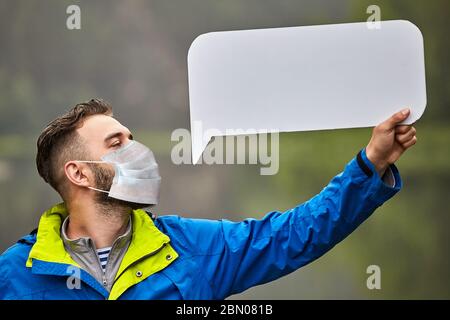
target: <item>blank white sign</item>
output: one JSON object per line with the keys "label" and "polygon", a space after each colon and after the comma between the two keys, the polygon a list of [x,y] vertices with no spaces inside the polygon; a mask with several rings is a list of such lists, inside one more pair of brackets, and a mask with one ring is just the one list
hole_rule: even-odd
{"label": "blank white sign", "polygon": [[[215,135],[225,135],[227,130],[252,129],[258,132],[282,132],[375,126],[404,107],[411,107],[411,114],[404,124],[414,123],[423,113],[426,105],[426,95],[423,38],[419,29],[408,20],[381,21],[379,29],[370,29],[366,23],[357,23],[218,32],[202,34],[193,41],[188,53],[188,69],[193,163],[197,163],[210,138]],[[202,134],[192,134],[193,127],[200,124]]]}

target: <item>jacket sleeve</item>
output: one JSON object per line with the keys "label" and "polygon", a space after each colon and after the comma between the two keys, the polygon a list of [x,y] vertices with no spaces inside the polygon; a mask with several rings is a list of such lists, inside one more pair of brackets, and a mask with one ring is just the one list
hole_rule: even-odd
{"label": "jacket sleeve", "polygon": [[384,183],[362,149],[346,166],[343,172],[334,177],[321,192],[306,202],[284,212],[270,212],[261,219],[249,219],[239,222],[224,220],[216,221],[184,219],[185,231],[190,234],[190,245],[199,250],[197,258],[201,268],[209,282],[217,299],[223,299],[232,294],[241,292],[250,287],[271,281],[289,273],[317,259],[354,231],[378,207],[393,196],[400,190],[402,183],[397,168],[392,164],[389,169],[393,176],[394,186]]}

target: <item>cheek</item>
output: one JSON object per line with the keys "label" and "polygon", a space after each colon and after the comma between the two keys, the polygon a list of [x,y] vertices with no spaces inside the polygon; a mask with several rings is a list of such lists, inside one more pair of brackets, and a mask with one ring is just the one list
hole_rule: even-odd
{"label": "cheek", "polygon": [[111,164],[105,164],[105,167],[108,173],[108,176],[112,178],[110,179],[114,178],[115,174],[115,166]]}
{"label": "cheek", "polygon": [[108,149],[104,144],[103,142],[95,141],[91,141],[85,144],[85,150],[87,153],[87,157],[89,157],[89,160],[101,160],[101,156],[102,157],[106,154],[112,151],[112,149]]}
{"label": "cheek", "polygon": [[101,164],[96,170],[96,175],[101,177],[104,180],[112,180],[115,175],[115,170],[112,164]]}
{"label": "cheek", "polygon": [[113,149],[109,149],[104,147],[105,146],[100,146],[93,150],[90,154],[93,160],[101,160],[101,158],[112,151],[113,151]]}

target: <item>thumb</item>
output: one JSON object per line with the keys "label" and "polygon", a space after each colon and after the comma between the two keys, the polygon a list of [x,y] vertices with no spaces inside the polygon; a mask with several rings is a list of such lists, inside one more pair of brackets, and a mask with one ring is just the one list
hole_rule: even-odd
{"label": "thumb", "polygon": [[410,109],[408,108],[406,108],[396,113],[386,120],[380,124],[380,128],[381,127],[386,130],[389,130],[395,128],[396,125],[404,120],[408,117],[410,113]]}

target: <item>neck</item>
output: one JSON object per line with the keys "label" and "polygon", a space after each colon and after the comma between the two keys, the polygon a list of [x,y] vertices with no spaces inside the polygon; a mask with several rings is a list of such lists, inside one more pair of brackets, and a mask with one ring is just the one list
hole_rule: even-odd
{"label": "neck", "polygon": [[131,209],[128,207],[117,205],[110,205],[98,204],[93,200],[89,201],[80,201],[67,204],[67,208],[70,215],[66,232],[69,239],[77,239],[81,237],[89,237],[94,243],[97,249],[112,246],[113,242],[121,235],[125,233],[128,225]]}

